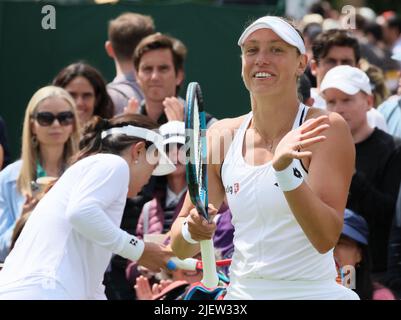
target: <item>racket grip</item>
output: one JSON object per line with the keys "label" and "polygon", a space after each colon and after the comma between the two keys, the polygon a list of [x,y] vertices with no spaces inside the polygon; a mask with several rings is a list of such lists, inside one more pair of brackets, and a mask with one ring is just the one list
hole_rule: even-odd
{"label": "racket grip", "polygon": [[204,240],[200,241],[201,253],[202,257],[203,269],[203,277],[202,282],[204,286],[210,288],[218,286],[218,279],[216,267],[216,262],[214,252],[214,246],[212,240]]}
{"label": "racket grip", "polygon": [[171,257],[167,264],[167,268],[170,270],[174,270],[178,269],[185,270],[189,270],[193,271],[197,269],[198,260],[197,259],[189,258],[182,260],[177,257]]}

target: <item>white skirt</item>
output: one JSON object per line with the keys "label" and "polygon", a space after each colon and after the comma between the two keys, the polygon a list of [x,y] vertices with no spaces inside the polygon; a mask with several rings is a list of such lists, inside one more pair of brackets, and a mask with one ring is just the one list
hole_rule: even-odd
{"label": "white skirt", "polygon": [[231,279],[232,281],[227,289],[227,293],[224,299],[227,300],[359,300],[359,296],[353,291],[339,284],[334,280],[310,281],[295,281],[277,280],[255,279],[242,279],[238,281]]}

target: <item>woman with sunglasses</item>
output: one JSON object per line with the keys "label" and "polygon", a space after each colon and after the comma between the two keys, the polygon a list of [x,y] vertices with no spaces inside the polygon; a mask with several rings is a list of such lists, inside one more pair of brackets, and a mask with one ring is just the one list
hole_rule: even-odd
{"label": "woman with sunglasses", "polygon": [[37,202],[34,196],[37,188],[36,179],[48,176],[56,178],[63,173],[68,164],[68,159],[78,151],[79,137],[79,125],[77,121],[75,104],[73,99],[64,89],[53,86],[48,86],[40,89],[32,96],[26,109],[22,135],[22,150],[21,159],[10,165],[0,172],[0,261],[4,261],[9,251],[12,234],[16,221],[24,211],[30,210]]}
{"label": "woman with sunglasses", "polygon": [[127,196],[135,196],[148,181],[151,175],[167,175],[176,169],[163,150],[163,137],[153,129],[158,126],[148,118],[141,115],[122,115],[109,121],[97,117],[87,126],[80,144],[82,150],[75,156],[75,161],[63,174],[35,208],[5,262],[0,275],[0,299],[105,299],[103,280],[103,276],[113,253],[134,261],[156,272],[165,267],[171,256],[171,251],[164,246],[152,243],[146,243],[119,228]]}
{"label": "woman with sunglasses", "polygon": [[82,127],[96,115],[109,120],[114,114],[114,106],[112,101],[106,90],[106,83],[99,71],[91,66],[82,62],[78,62],[70,65],[62,69],[53,81],[53,85],[61,87],[68,91],[75,100],[77,108],[79,121]]}

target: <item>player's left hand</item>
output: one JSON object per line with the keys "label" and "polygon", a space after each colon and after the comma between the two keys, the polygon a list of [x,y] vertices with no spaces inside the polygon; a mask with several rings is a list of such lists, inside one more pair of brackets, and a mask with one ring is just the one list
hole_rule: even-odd
{"label": "player's left hand", "polygon": [[328,116],[324,115],[317,118],[311,119],[308,120],[299,127],[287,133],[278,144],[275,150],[272,162],[273,168],[277,171],[281,171],[288,167],[294,159],[299,159],[311,157],[312,152],[304,149],[325,140],[326,136],[320,134],[329,127],[328,120]]}

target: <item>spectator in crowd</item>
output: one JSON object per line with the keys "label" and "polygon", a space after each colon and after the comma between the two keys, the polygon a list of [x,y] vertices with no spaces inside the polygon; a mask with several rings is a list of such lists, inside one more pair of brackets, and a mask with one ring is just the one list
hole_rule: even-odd
{"label": "spectator in crowd", "polygon": [[401,185],[400,190],[398,194],[396,206],[395,215],[390,233],[389,245],[388,250],[388,266],[387,273],[385,279],[385,283],[389,288],[393,290],[396,295],[398,299],[401,299],[401,241]]}
{"label": "spectator in crowd", "polygon": [[166,177],[166,184],[162,184],[161,187],[154,191],[154,198],[149,202],[144,205],[135,234],[141,239],[146,234],[152,233],[163,234],[167,233],[170,229],[173,222],[178,214],[183,202],[187,188],[185,166],[185,151],[183,147],[185,144],[185,126],[184,122],[178,121],[170,121],[160,127],[160,132],[165,139],[164,141],[169,157],[176,166],[176,170]]}
{"label": "spectator in crowd", "polygon": [[[146,236],[158,234],[167,236],[173,222],[181,209],[187,188],[185,166],[185,151],[181,148],[185,143],[185,126],[183,121],[169,121],[158,129],[164,138],[165,147],[170,159],[176,166],[176,170],[167,176],[165,181],[158,181],[152,194],[153,199],[146,203],[143,207],[137,226],[135,235],[139,238],[146,240]],[[129,281],[132,287],[140,273],[137,269],[138,266],[136,262],[129,262],[126,269],[127,281]]]}
{"label": "spectator in crowd", "polygon": [[51,179],[53,180],[47,179],[49,180],[44,182],[46,183],[42,183],[40,188],[36,191],[38,192],[35,196],[37,202],[33,203],[32,205],[26,206],[23,207],[23,210],[21,215],[16,222],[12,235],[11,239],[10,252],[14,247],[16,242],[33,210],[46,193],[50,190],[57,180],[58,179]]}
{"label": "spectator in crowd", "polygon": [[391,49],[393,55],[394,54],[401,54],[401,17],[395,15],[385,20],[385,21],[382,27],[383,27],[383,37],[389,49]]}
{"label": "spectator in crowd", "polygon": [[348,198],[347,207],[365,218],[369,226],[370,231],[369,238],[369,248],[372,258],[372,270],[375,281],[382,281],[382,277],[387,268],[387,249],[390,229],[394,213],[397,195],[401,179],[401,151],[400,147],[401,141],[377,128],[373,128],[368,124],[366,114],[373,105],[373,98],[369,79],[365,73],[359,69],[349,66],[338,66],[327,72],[320,87],[327,104],[327,110],[339,113],[348,123],[356,147],[356,163]]}
{"label": "spectator in crowd", "polygon": [[[387,71],[389,67],[394,66],[390,57],[391,56],[390,51],[385,48],[384,46],[380,45],[382,37],[380,33],[374,35],[380,38],[376,39],[372,33],[369,38],[367,35],[367,28],[373,23],[368,21],[365,17],[360,14],[355,15],[356,28],[350,30],[353,34],[358,40],[360,47],[360,54],[362,58],[366,60],[370,63],[375,65],[380,66]],[[372,31],[376,31],[371,27],[370,27]],[[378,26],[380,31],[381,31],[380,25]]]}
{"label": "spectator in crowd", "polygon": [[[378,106],[378,110],[384,117],[387,123],[388,129],[389,129],[389,133],[393,135],[401,138],[401,72],[399,72],[398,92],[399,91],[398,95],[391,96],[380,105]],[[393,55],[393,59],[401,62],[401,54]]]}
{"label": "spectator in crowd", "polygon": [[305,72],[309,79],[311,83],[312,87],[317,87],[316,78],[311,72],[310,63],[313,57],[312,46],[313,42],[318,35],[322,32],[322,24],[323,20],[321,16],[317,14],[312,14],[304,17],[302,21],[305,25],[302,30],[302,33],[304,38],[306,50],[308,58],[308,66]]}
{"label": "spectator in crowd", "polygon": [[[184,79],[184,66],[187,50],[184,44],[177,39],[163,34],[158,33],[144,38],[136,48],[133,59],[138,81],[145,96],[144,100],[137,111],[142,114],[148,115],[152,119],[157,121],[160,125],[172,120],[184,121],[184,100],[178,97],[179,92]],[[217,120],[210,115],[207,115],[206,119],[208,127]]]}
{"label": "spectator in crowd", "polygon": [[[312,49],[313,51],[313,58],[311,62],[311,73],[316,76],[317,83],[317,87],[311,89],[311,95],[315,102],[314,107],[325,109],[326,105],[325,101],[320,94],[320,86],[323,79],[327,72],[334,67],[340,65],[348,65],[354,67],[358,67],[361,56],[360,55],[360,48],[357,39],[351,36],[344,30],[333,29],[324,32],[317,37],[313,43]],[[374,108],[368,111],[368,121],[371,127],[377,127],[385,131],[387,130],[386,122],[381,114]]]}
{"label": "spectator in crowd", "polygon": [[395,300],[394,294],[387,288],[377,282],[373,282],[371,276],[371,267],[370,254],[368,248],[368,241],[369,229],[366,220],[361,216],[346,208],[344,215],[344,223],[342,232],[339,240],[334,250],[334,257],[344,285],[353,289],[359,296],[361,300]]}
{"label": "spectator in crowd", "polygon": [[368,18],[360,19],[361,15],[360,14],[356,16],[356,26],[358,31],[352,30],[354,33],[359,34],[358,40],[361,45],[361,56],[366,59],[371,63],[381,68],[385,76],[385,81],[387,88],[393,92],[396,85],[397,74],[396,74],[399,67],[398,63],[391,58],[392,54],[391,50],[385,45],[382,26]]}
{"label": "spectator in crowd", "polygon": [[37,179],[45,176],[58,177],[65,171],[68,165],[69,158],[78,151],[79,135],[79,125],[75,103],[71,96],[63,88],[48,86],[38,90],[31,98],[26,109],[23,126],[21,159],[7,166],[0,174],[0,261],[4,261],[10,249],[11,237],[16,221],[20,217],[24,210],[28,210],[36,204],[37,200],[34,196],[32,188]]}
{"label": "spectator in crowd", "polygon": [[306,75],[307,74],[303,74],[299,77],[298,82],[298,95],[301,102],[310,107],[312,107],[314,103],[314,99],[311,96],[311,83],[309,79]]}
{"label": "spectator in crowd", "polygon": [[[129,113],[137,113],[149,116],[153,120],[163,125],[169,121],[184,121],[184,100],[178,96],[184,77],[184,62],[186,55],[186,48],[182,42],[172,37],[158,33],[146,37],[136,47],[133,59],[133,63],[136,71],[137,79],[145,98],[139,105],[133,98],[125,112]],[[106,292],[109,299],[135,299],[132,287],[132,283],[127,282],[126,271],[128,260],[114,255],[110,267],[105,275]],[[133,199],[128,199],[121,226],[125,230],[135,233],[137,228],[137,222],[145,203],[153,199],[155,189],[165,190],[167,181],[163,178],[152,177],[148,185]],[[208,114],[207,118],[209,126],[215,119]]]}
{"label": "spectator in crowd", "polygon": [[135,49],[139,42],[145,37],[155,32],[155,27],[152,17],[136,13],[127,12],[120,15],[116,18],[110,21],[108,27],[108,39],[105,44],[105,48],[108,55],[115,62],[116,75],[113,81],[107,85],[107,90],[115,106],[115,115],[120,114],[124,112],[124,108],[128,105],[130,99],[135,99],[139,104],[144,98],[143,94],[137,82],[132,57]]}
{"label": "spectator in crowd", "polygon": [[102,117],[100,118],[110,119],[114,113],[114,106],[112,101],[107,92],[105,82],[100,72],[91,66],[82,62],[78,62],[70,65],[62,69],[58,74],[53,81],[53,85],[61,87],[68,91],[74,99],[77,107],[79,121],[82,128],[94,115]]}
{"label": "spectator in crowd", "polygon": [[6,127],[5,123],[2,117],[0,115],[0,171],[7,166],[10,162],[10,153],[9,149],[7,136]]}

